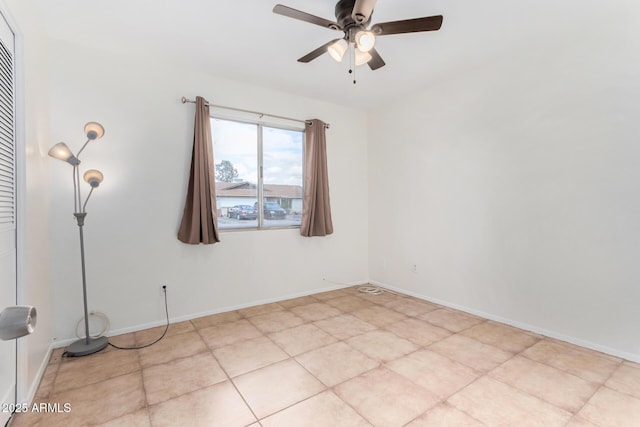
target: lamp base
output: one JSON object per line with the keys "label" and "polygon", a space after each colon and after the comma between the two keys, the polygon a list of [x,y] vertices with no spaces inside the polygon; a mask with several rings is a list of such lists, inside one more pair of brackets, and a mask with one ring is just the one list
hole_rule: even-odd
{"label": "lamp base", "polygon": [[103,336],[98,338],[90,338],[88,345],[84,338],[74,342],[66,348],[65,352],[67,356],[72,357],[84,356],[92,354],[100,351],[104,349],[108,344],[108,338]]}

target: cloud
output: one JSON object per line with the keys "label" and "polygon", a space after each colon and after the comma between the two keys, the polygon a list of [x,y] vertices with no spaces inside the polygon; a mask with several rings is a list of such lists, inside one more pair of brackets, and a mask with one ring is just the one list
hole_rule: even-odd
{"label": "cloud", "polygon": [[[258,126],[254,124],[237,122],[219,119],[212,119],[212,134],[214,150],[214,163],[218,164],[223,160],[229,160],[238,172],[238,178],[256,184],[258,175],[257,162]],[[303,155],[303,132],[295,131],[263,126],[263,152],[264,182],[268,184],[295,185],[302,185]]]}

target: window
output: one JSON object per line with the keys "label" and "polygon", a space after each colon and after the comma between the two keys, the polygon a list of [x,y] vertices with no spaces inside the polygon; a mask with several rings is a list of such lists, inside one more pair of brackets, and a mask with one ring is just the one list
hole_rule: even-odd
{"label": "window", "polygon": [[216,199],[218,211],[218,223],[221,230],[230,229],[299,227],[301,222],[303,195],[303,152],[304,130],[299,130],[217,118],[212,118],[211,122],[215,171]]}

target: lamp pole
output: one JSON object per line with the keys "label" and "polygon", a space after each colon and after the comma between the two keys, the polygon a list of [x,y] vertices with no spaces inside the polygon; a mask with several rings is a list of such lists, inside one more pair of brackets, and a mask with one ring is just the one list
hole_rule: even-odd
{"label": "lamp pole", "polygon": [[85,338],[72,343],[66,350],[67,356],[83,356],[95,353],[105,348],[108,344],[108,337],[91,338],[89,330],[89,319],[86,283],[86,269],[85,264],[84,241],[83,229],[86,212],[76,213],[74,215],[76,219],[79,230],[81,265],[82,281],[84,312]]}
{"label": "lamp pole", "polygon": [[86,213],[74,213],[79,229],[80,252],[81,258],[82,286],[83,292],[84,313],[85,333],[85,344],[88,345],[90,344],[90,336],[89,332],[88,311],[87,294],[86,285],[86,270],[85,265],[84,242],[83,229]]}

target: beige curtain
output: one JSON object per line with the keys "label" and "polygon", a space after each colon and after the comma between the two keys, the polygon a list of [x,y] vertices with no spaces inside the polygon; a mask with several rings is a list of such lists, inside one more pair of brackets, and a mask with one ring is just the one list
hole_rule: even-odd
{"label": "beige curtain", "polygon": [[320,120],[314,119],[307,123],[305,137],[305,169],[303,210],[300,234],[305,237],[318,236],[324,236],[333,233],[333,228],[330,205],[326,150],[326,124]]}
{"label": "beige curtain", "polygon": [[196,104],[194,138],[189,183],[182,221],[178,233],[178,239],[184,243],[193,244],[211,244],[219,242],[217,216],[214,173],[213,153],[208,102],[203,97],[196,97]]}

